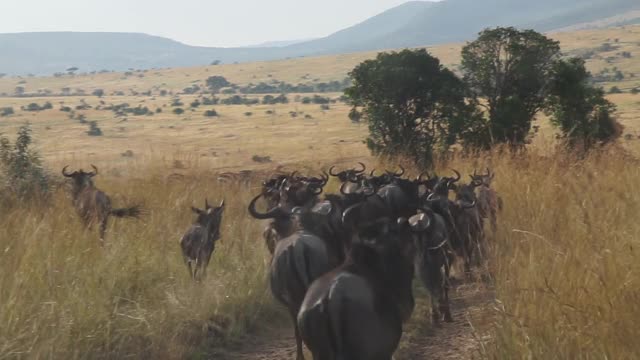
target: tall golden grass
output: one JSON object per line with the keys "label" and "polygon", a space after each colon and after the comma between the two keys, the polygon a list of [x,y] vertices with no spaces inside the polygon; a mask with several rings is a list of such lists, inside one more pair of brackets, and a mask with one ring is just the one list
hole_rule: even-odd
{"label": "tall golden grass", "polygon": [[636,190],[640,171],[640,164],[619,151],[614,150],[592,155],[589,159],[578,160],[565,155],[546,157],[531,154],[524,158],[494,157],[490,163],[497,173],[497,186],[506,206],[500,216],[500,228],[492,243],[494,250],[490,265],[495,280],[496,296],[495,321],[486,356],[497,359],[633,359],[640,355],[640,325],[640,220],[640,193]]}
{"label": "tall golden grass", "polygon": [[[0,358],[182,358],[245,331],[252,322],[269,314],[273,308],[266,287],[265,274],[268,258],[260,234],[260,224],[247,216],[245,205],[251,199],[248,189],[237,186],[222,187],[214,181],[215,177],[200,174],[181,181],[166,182],[160,175],[149,175],[137,180],[102,176],[96,178],[97,186],[112,194],[115,206],[143,201],[148,213],[141,221],[116,219],[110,223],[105,249],[100,247],[96,229],[87,232],[83,229],[64,190],[57,191],[49,205],[25,204],[12,209],[0,217]],[[182,261],[178,240],[194,219],[190,205],[202,208],[206,196],[212,203],[226,198],[222,236],[209,266],[208,278],[201,283],[192,282]]]}
{"label": "tall golden grass", "polygon": [[[237,186],[221,187],[210,173],[195,171],[183,180],[167,182],[157,172],[137,178],[96,177],[97,185],[113,195],[117,206],[143,200],[149,212],[142,221],[118,220],[110,224],[106,248],[100,248],[96,232],[83,230],[64,191],[56,191],[50,205],[24,204],[8,211],[0,219],[0,358],[182,358],[206,353],[211,348],[245,332],[253,324],[273,317],[277,310],[266,287],[267,252],[260,237],[261,225],[247,216],[245,207],[251,196],[248,188]],[[494,322],[482,330],[492,334],[484,349],[484,357],[500,359],[511,358],[559,359],[592,358],[627,359],[639,355],[640,317],[640,195],[637,190],[640,166],[617,151],[609,151],[579,161],[565,156],[540,156],[533,151],[519,156],[492,154],[480,158],[455,160],[446,166],[467,172],[490,165],[496,173],[495,185],[506,205],[500,216],[498,233],[489,239],[493,249],[489,264],[496,290]],[[200,284],[192,283],[182,262],[177,241],[193,219],[189,209],[191,205],[201,206],[206,195],[212,201],[227,200],[222,237],[209,267],[208,278]]]}

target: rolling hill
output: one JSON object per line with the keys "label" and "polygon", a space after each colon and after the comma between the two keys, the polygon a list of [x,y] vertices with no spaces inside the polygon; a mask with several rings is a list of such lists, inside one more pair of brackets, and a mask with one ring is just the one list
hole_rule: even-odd
{"label": "rolling hill", "polygon": [[83,72],[110,70],[145,69],[205,65],[217,60],[225,63],[259,61],[308,56],[327,55],[396,48],[439,44],[469,40],[484,28],[492,26],[514,26],[545,31],[592,23],[616,25],[621,23],[601,22],[605,19],[624,19],[623,23],[633,23],[639,20],[640,1],[633,0],[446,0],[441,2],[411,1],[391,9],[358,24],[323,38],[291,44],[278,42],[256,47],[228,48],[195,47],[165,38],[137,33],[87,33],[63,32],[0,34],[0,72],[12,75],[34,74],[38,75],[62,72],[69,67],[76,66]]}

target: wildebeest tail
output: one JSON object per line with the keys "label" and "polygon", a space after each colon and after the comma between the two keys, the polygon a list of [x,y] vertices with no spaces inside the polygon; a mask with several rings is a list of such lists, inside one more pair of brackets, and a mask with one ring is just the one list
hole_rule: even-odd
{"label": "wildebeest tail", "polygon": [[111,209],[110,214],[117,217],[122,218],[128,218],[126,217],[134,218],[138,218],[145,213],[141,205],[136,205],[126,208]]}

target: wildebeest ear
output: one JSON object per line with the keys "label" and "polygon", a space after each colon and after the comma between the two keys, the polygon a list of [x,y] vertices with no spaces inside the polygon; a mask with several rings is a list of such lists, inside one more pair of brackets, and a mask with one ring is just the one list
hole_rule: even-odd
{"label": "wildebeest ear", "polygon": [[198,214],[202,214],[203,212],[203,211],[197,208],[192,206],[191,209],[194,213]]}
{"label": "wildebeest ear", "polygon": [[431,223],[431,220],[426,213],[422,213],[412,216],[408,221],[413,231],[420,232],[425,230],[428,229]]}

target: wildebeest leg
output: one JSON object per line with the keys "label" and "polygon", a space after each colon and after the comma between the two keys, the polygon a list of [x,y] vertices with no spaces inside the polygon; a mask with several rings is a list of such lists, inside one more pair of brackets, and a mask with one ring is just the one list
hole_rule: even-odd
{"label": "wildebeest leg", "polygon": [[444,278],[442,279],[443,289],[443,297],[441,297],[439,305],[440,306],[440,310],[444,315],[444,322],[453,322],[452,316],[450,311],[449,298],[448,294],[450,285],[449,281],[450,271],[450,260],[449,256],[448,251],[442,250],[441,255],[442,253],[443,262]]}
{"label": "wildebeest leg", "polygon": [[298,311],[295,310],[293,306],[289,306],[289,310],[294,326],[296,342],[296,360],[304,360],[303,350],[302,339],[298,325],[297,320],[297,315]]}
{"label": "wildebeest leg", "polygon": [[108,221],[108,216],[105,216],[101,221],[99,228],[100,239],[101,245],[104,245],[105,239],[104,241],[106,229]]}
{"label": "wildebeest leg", "polygon": [[195,276],[193,271],[192,264],[191,260],[187,259],[185,260],[189,273],[190,277],[195,280]]}

